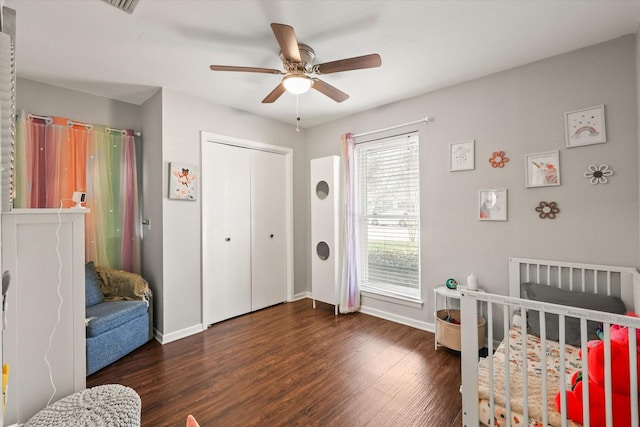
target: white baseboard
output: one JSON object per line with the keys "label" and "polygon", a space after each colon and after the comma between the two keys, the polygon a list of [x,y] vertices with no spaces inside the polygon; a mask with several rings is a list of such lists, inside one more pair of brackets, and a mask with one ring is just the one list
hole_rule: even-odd
{"label": "white baseboard", "polygon": [[[208,328],[200,324],[164,335],[154,328],[154,339],[163,345],[202,332]],[[304,292],[294,295],[293,301],[295,301],[307,298],[311,298],[311,292]]]}
{"label": "white baseboard", "polygon": [[[388,312],[365,306],[361,306],[360,312],[376,317],[430,332],[435,332],[434,324],[414,319]],[[202,332],[207,329],[200,324],[164,335],[154,328],[154,338],[162,345]],[[312,299],[311,292],[304,292],[294,295],[294,302],[306,298]]]}
{"label": "white baseboard", "polygon": [[312,293],[308,291],[307,292],[303,292],[298,294],[295,294],[292,301],[296,301],[307,298],[312,299]]}
{"label": "white baseboard", "polygon": [[376,317],[391,321],[397,323],[412,327],[430,332],[435,332],[435,326],[433,323],[429,323],[422,321],[391,313],[373,308],[364,306],[361,305],[360,312]]}
{"label": "white baseboard", "polygon": [[154,338],[161,344],[165,344],[199,333],[207,329],[203,325],[199,324],[178,331],[163,335],[154,328]]}

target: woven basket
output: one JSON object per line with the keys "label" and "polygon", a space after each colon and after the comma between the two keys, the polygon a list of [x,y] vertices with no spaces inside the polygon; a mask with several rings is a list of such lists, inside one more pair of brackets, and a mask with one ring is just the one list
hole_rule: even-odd
{"label": "woven basket", "polygon": [[[443,309],[436,312],[437,331],[436,342],[453,350],[460,351],[461,349],[461,325],[448,322],[443,319],[448,316],[459,322],[460,320],[460,311],[456,309]],[[482,317],[478,317],[478,349],[482,348],[484,343],[484,336],[486,320]]]}

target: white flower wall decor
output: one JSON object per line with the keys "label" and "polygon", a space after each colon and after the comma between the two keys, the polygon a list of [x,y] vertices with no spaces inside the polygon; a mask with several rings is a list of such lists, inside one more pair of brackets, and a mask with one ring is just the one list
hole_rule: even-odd
{"label": "white flower wall decor", "polygon": [[587,172],[583,173],[585,177],[590,179],[590,184],[605,184],[608,182],[608,178],[614,173],[612,169],[611,170],[607,164],[603,164],[598,166],[594,165],[590,165]]}

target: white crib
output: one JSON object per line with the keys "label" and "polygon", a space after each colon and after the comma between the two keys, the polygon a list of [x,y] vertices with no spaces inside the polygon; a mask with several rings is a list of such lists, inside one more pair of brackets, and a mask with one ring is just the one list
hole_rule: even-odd
{"label": "white crib", "polygon": [[[517,258],[509,258],[509,296],[472,291],[460,287],[461,303],[462,417],[464,427],[483,425],[526,426],[577,426],[581,424],[567,418],[567,392],[573,372],[582,370],[582,378],[588,378],[588,362],[579,358],[578,351],[585,353],[594,321],[602,325],[605,373],[605,418],[607,427],[622,427],[614,424],[614,411],[630,410],[630,426],[638,427],[638,399],[631,399],[630,408],[613,408],[611,384],[610,325],[620,325],[628,328],[629,367],[630,396],[638,396],[636,338],[636,328],[640,328],[640,318],[589,309],[574,307],[585,299],[603,306],[610,303],[620,312],[619,301],[623,301],[625,310],[640,313],[640,273],[634,268]],[[487,320],[487,346],[489,356],[479,362],[477,343],[478,328],[463,325],[473,325],[478,315],[478,301],[484,302]],[[565,305],[520,297],[523,287],[526,295],[531,295],[531,289],[543,290],[542,294],[562,294]],[[591,427],[589,408],[589,385],[585,380],[583,398],[582,425]],[[555,396],[559,396],[560,411],[556,411]],[[570,336],[578,340],[573,345],[566,342]],[[539,330],[534,335],[530,334],[532,327]],[[548,318],[557,314],[557,319],[553,321]]]}

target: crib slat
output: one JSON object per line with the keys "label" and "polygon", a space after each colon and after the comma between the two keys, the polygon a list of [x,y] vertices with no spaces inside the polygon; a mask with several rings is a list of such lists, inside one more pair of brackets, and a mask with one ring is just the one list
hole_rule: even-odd
{"label": "crib slat", "polygon": [[[522,370],[523,392],[523,420],[529,420],[528,395],[529,388],[528,385],[528,357],[523,357]],[[526,321],[522,321],[521,324],[521,339],[522,351],[523,355],[527,355],[527,330]],[[524,307],[521,307],[521,318],[526,320],[526,310]]]}
{"label": "crib slat", "polygon": [[[490,390],[495,390],[494,383],[494,369],[492,356],[493,354],[493,303],[488,303],[487,310],[488,324],[488,333],[489,347],[488,351],[489,379]],[[495,403],[494,394],[492,391],[490,394],[490,413],[495,415]]]}
{"label": "crib slat", "polygon": [[[581,348],[583,356],[582,359],[582,378],[588,378],[588,368],[587,345],[588,341],[587,322],[585,318],[580,319],[581,338]],[[590,427],[589,396],[589,381],[583,381],[583,427]],[[567,415],[563,413],[563,418]]]}
{"label": "crib slat", "polygon": [[[630,371],[630,396],[637,396],[638,391],[637,376],[637,353],[636,330],[635,328],[628,328],[629,355]],[[632,427],[638,427],[638,399],[631,399],[631,413]]]}
{"label": "crib slat", "polygon": [[612,397],[611,368],[611,353],[610,330],[610,324],[606,322],[603,324],[604,336],[604,354],[605,376],[605,402],[606,424],[608,426],[613,426],[612,415]]}
{"label": "crib slat", "polygon": [[[546,372],[547,362],[547,356],[546,333],[546,317],[544,312],[540,310],[539,315],[540,332],[541,346],[541,366]],[[542,385],[542,401],[546,402],[548,397],[547,382],[547,375],[541,375]],[[543,426],[548,426],[548,408],[545,404],[543,407]]]}
{"label": "crib slat", "polygon": [[566,337],[565,324],[565,315],[560,313],[559,318],[559,331],[560,357],[560,387],[561,413],[566,414],[562,418],[562,427],[567,427],[567,419],[566,415],[567,411],[566,390],[566,370],[565,363],[566,345],[565,341]]}
{"label": "crib slat", "polygon": [[[467,426],[478,425],[479,393],[477,385],[478,379],[478,365],[477,361],[478,353],[478,328],[471,327],[469,328],[460,328],[461,336],[461,353],[466,355],[475,354],[475,357],[465,357],[461,358],[461,373],[462,383],[461,387],[463,407],[462,415],[463,421],[463,425]],[[472,298],[466,298],[463,293],[460,301],[461,321],[461,325],[477,323],[477,301]]]}
{"label": "crib slat", "polygon": [[582,292],[586,292],[586,274],[585,269],[581,269],[581,288]]}
{"label": "crib slat", "polygon": [[574,274],[573,271],[574,270],[573,267],[570,267],[569,270],[569,289],[572,290],[573,290],[574,281],[573,274]]}
{"label": "crib slat", "polygon": [[607,271],[607,294],[609,297],[612,293],[612,289],[611,288],[612,284],[611,279],[611,271]]}
{"label": "crib slat", "polygon": [[[507,427],[510,427],[511,413],[510,378],[510,371],[509,366],[510,356],[509,345],[504,346],[505,354],[504,362],[505,366],[505,383],[504,381],[505,389],[506,414],[507,420]],[[509,310],[503,310],[503,335],[506,342],[508,344],[509,336]]]}
{"label": "crib slat", "polygon": [[563,288],[562,272],[562,268],[561,267],[557,267],[558,279],[559,287],[562,288]]}

